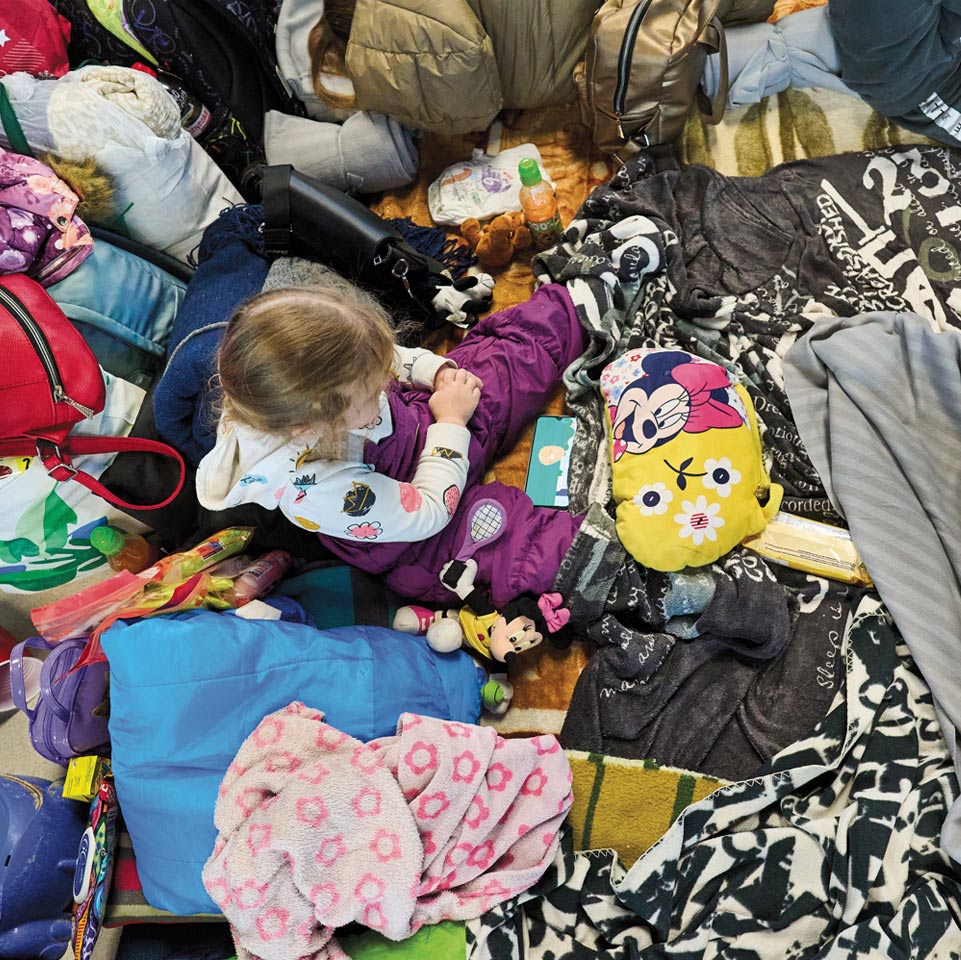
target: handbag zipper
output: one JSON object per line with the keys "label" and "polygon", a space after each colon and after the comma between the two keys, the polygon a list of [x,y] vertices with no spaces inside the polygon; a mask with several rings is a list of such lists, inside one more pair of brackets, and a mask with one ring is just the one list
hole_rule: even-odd
{"label": "handbag zipper", "polygon": [[76,409],[88,419],[94,415],[94,410],[70,398],[64,390],[61,377],[45,334],[18,298],[4,288],[0,286],[0,302],[14,318],[36,351],[46,372],[54,401],[66,403]]}
{"label": "handbag zipper", "polygon": [[619,52],[617,76],[613,99],[614,113],[620,135],[624,136],[620,126],[620,120],[623,114],[626,95],[630,74],[630,67],[637,35],[641,22],[651,4],[651,0],[646,0],[636,6],[630,17]]}

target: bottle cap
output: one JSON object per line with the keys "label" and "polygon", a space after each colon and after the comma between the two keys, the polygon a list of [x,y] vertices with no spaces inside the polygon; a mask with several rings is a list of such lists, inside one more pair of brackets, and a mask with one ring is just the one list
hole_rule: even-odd
{"label": "bottle cap", "polygon": [[112,527],[104,525],[95,528],[91,531],[90,542],[93,547],[105,556],[113,556],[123,548],[126,534]]}
{"label": "bottle cap", "polygon": [[131,65],[131,69],[144,73],[157,79],[157,71],[150,66],[138,60]]}
{"label": "bottle cap", "polygon": [[526,158],[521,160],[518,166],[518,170],[522,185],[527,186],[532,186],[541,181],[542,177],[537,161],[532,158]]}
{"label": "bottle cap", "polygon": [[488,680],[483,686],[481,690],[481,696],[482,704],[485,709],[492,710],[500,706],[504,699],[504,690],[499,682],[492,680]]}

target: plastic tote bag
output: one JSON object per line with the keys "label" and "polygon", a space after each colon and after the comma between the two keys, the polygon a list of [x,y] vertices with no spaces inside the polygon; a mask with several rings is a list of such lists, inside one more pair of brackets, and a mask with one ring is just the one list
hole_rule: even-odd
{"label": "plastic tote bag", "polygon": [[[0,460],[0,591],[33,593],[66,584],[104,566],[106,558],[92,547],[89,538],[92,528],[118,518],[125,529],[147,529],[77,483],[61,483],[49,477],[37,457],[25,456]],[[106,394],[104,409],[91,419],[78,423],[72,431],[73,435],[127,436],[131,430],[145,395],[142,389],[104,372]],[[95,477],[99,477],[111,463],[115,453],[78,456],[74,463]]]}

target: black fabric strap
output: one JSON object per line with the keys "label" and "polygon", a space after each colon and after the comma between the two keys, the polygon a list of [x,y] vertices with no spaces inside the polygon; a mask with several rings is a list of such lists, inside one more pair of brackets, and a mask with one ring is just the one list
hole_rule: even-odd
{"label": "black fabric strap", "polygon": [[286,256],[290,254],[292,228],[290,207],[291,193],[290,184],[293,167],[289,165],[270,165],[264,167],[262,173],[262,198],[264,221],[264,241],[267,254],[272,257]]}

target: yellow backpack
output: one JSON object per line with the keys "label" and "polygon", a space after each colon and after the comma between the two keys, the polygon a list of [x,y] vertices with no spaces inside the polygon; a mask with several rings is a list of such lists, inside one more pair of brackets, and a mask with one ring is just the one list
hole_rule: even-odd
{"label": "yellow backpack", "polygon": [[723,367],[680,350],[644,349],[631,350],[604,368],[599,384],[609,412],[607,419],[618,535],[625,548],[643,565],[662,572],[709,564],[730,551],[746,537],[760,532],[778,509],[784,490],[771,482],[762,463],[760,438],[754,409],[748,394]]}

